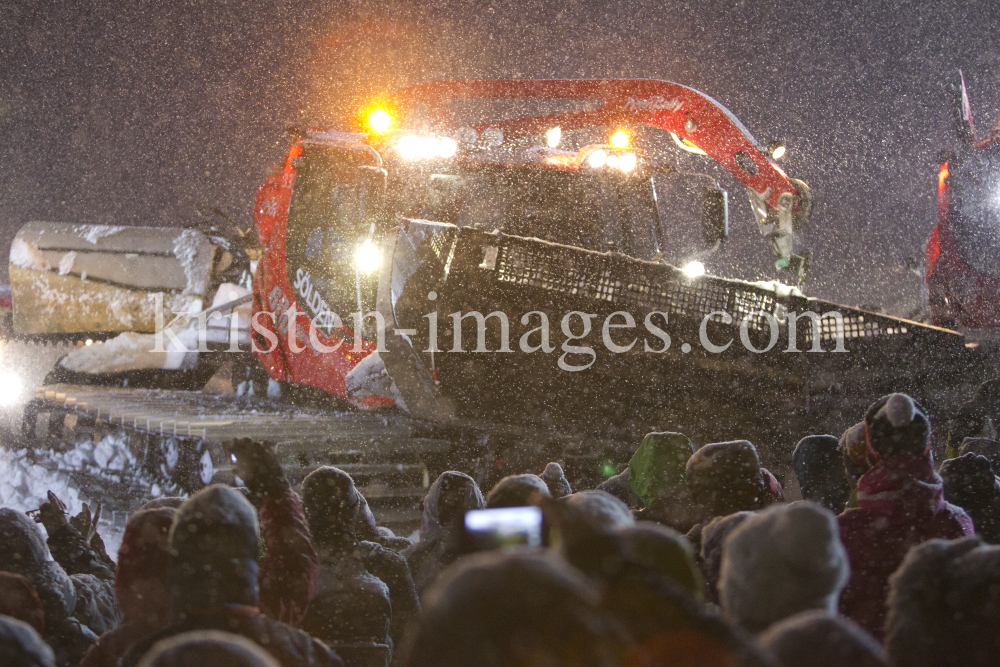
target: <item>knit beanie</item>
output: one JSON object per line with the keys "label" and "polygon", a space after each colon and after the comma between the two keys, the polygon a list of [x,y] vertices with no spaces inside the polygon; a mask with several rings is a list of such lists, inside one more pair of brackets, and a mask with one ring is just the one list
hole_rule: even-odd
{"label": "knit beanie", "polygon": [[54,667],[55,663],[53,651],[41,638],[31,626],[23,622],[7,616],[0,616],[0,665],[7,667]]}
{"label": "knit beanie", "polygon": [[277,660],[261,647],[249,639],[242,636],[216,630],[197,630],[176,635],[158,641],[143,657],[137,667],[192,667],[199,665],[215,667],[279,667]]}
{"label": "knit beanie", "polygon": [[931,431],[930,423],[925,411],[916,401],[906,394],[896,393],[882,397],[870,406],[865,417],[865,433],[870,457],[876,461],[901,453],[920,454],[929,450]]}
{"label": "knit beanie", "polygon": [[759,637],[759,644],[784,667],[887,667],[888,663],[885,652],[879,642],[856,623],[845,617],[826,611],[814,610],[797,614],[772,626]]}
{"label": "knit beanie", "polygon": [[617,531],[623,558],[631,562],[640,564],[668,577],[683,587],[700,602],[705,601],[705,583],[697,564],[691,543],[685,536],[672,529],[655,523],[642,521],[630,526],[624,526]]}
{"label": "knit beanie", "polygon": [[850,572],[847,554],[840,540],[836,517],[828,510],[815,503],[803,501],[787,505],[775,506],[748,519],[731,534],[724,544],[719,587],[720,602],[726,615],[735,623],[752,632],[760,632],[774,623],[799,612],[811,609],[836,610],[841,592],[848,580]]}
{"label": "knit beanie", "polygon": [[551,494],[545,482],[539,476],[531,474],[505,476],[492,488],[486,498],[486,507],[491,508],[525,506],[534,504],[539,497],[551,497]]}
{"label": "knit beanie", "polygon": [[697,450],[687,462],[685,474],[687,484],[693,500],[710,512],[711,516],[721,516],[744,510],[755,510],[766,506],[769,498],[756,449],[753,444],[745,440],[707,444]]}

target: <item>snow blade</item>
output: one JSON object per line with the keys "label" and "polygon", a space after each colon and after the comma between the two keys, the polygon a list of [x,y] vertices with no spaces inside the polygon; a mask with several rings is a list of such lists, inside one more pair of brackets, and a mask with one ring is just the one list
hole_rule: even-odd
{"label": "snow blade", "polygon": [[154,332],[156,327],[156,302],[162,297],[164,323],[169,323],[175,313],[200,311],[211,285],[212,269],[220,252],[203,232],[194,229],[125,227],[101,225],[81,225],[35,221],[27,223],[18,232],[10,249],[9,272],[13,295],[13,329],[18,334],[94,333],[123,331]]}

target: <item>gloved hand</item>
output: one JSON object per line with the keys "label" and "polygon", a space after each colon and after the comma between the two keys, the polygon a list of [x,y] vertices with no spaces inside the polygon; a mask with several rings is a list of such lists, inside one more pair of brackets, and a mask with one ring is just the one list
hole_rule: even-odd
{"label": "gloved hand", "polygon": [[102,510],[102,503],[98,502],[95,510],[92,515],[89,503],[83,503],[82,512],[70,519],[69,523],[75,527],[88,545],[94,546],[94,538],[97,534],[98,523],[100,519]]}
{"label": "gloved hand", "polygon": [[281,488],[287,483],[277,458],[269,445],[259,441],[255,441],[248,438],[241,438],[234,441],[229,449],[235,458],[235,474],[242,480],[249,491],[256,496],[262,496]]}
{"label": "gloved hand", "polygon": [[47,502],[43,503],[39,509],[37,521],[44,526],[48,535],[50,536],[70,522],[66,510],[66,505],[51,491],[47,491]]}

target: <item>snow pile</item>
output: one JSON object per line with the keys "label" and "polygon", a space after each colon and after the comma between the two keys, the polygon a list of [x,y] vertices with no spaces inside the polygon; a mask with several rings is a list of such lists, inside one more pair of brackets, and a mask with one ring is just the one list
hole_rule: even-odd
{"label": "snow pile", "polygon": [[67,511],[74,515],[82,510],[82,501],[76,488],[70,486],[68,477],[38,463],[28,463],[26,449],[16,451],[0,450],[0,506],[13,508],[22,511],[37,510],[46,499],[47,492],[51,490],[67,505]]}
{"label": "snow pile", "polygon": [[96,245],[98,241],[103,238],[117,234],[126,229],[126,227],[106,225],[76,225],[71,228],[73,232],[91,244]]}
{"label": "snow pile", "polygon": [[184,270],[187,284],[182,294],[204,294],[210,271],[211,252],[199,252],[199,245],[204,239],[203,235],[194,230],[185,229],[174,240],[174,254]]}
{"label": "snow pile", "polygon": [[803,292],[797,287],[784,284],[776,280],[769,281],[759,281],[748,283],[754,286],[763,289],[773,292],[780,298],[786,298],[792,296],[804,297]]}
{"label": "snow pile", "polygon": [[144,334],[125,332],[112,339],[72,350],[59,361],[60,365],[70,371],[84,373],[110,373],[148,369],[191,369],[197,364],[198,327],[190,327],[177,332],[173,329],[174,336],[163,334]]}
{"label": "snow pile", "polygon": [[[9,507],[25,512],[38,509],[47,499],[47,492],[51,491],[66,504],[68,515],[73,516],[82,511],[83,502],[89,501],[93,511],[96,499],[83,498],[77,484],[72,480],[70,472],[83,472],[96,476],[109,477],[109,472],[119,473],[115,477],[131,478],[140,485],[150,489],[150,497],[161,496],[161,488],[139,472],[139,462],[129,449],[127,431],[116,430],[108,433],[96,444],[91,438],[81,438],[74,447],[64,452],[40,450],[31,457],[27,449],[11,450],[0,448],[0,507]],[[112,512],[106,509],[102,514],[99,530],[110,556],[116,558],[124,527],[116,527],[112,521]]]}
{"label": "snow pile", "polygon": [[73,267],[78,254],[74,251],[70,251],[61,258],[58,265],[58,271],[59,275],[66,275],[72,273]]}
{"label": "snow pile", "polygon": [[48,271],[50,267],[46,259],[37,246],[27,243],[18,237],[15,237],[11,244],[9,257],[9,261],[12,265],[36,271]]}

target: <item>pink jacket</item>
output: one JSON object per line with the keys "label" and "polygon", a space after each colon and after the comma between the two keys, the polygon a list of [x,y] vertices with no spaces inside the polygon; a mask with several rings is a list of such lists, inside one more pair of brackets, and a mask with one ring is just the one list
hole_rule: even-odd
{"label": "pink jacket", "polygon": [[840,613],[857,622],[879,639],[883,636],[889,576],[899,567],[910,548],[932,538],[953,539],[974,533],[973,522],[964,510],[944,501],[942,480],[933,469],[932,458],[929,451],[919,455],[903,453],[881,460],[860,478],[858,488],[858,508],[845,510],[838,518],[841,537],[850,561],[851,576],[840,600]]}

